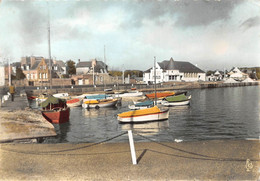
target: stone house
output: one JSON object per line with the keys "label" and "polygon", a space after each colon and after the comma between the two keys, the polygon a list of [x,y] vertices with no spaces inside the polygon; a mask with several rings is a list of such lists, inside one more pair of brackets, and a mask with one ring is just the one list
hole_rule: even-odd
{"label": "stone house", "polygon": [[[75,81],[75,84],[80,85],[102,84],[106,84],[110,82],[110,77],[108,73],[108,66],[102,61],[98,61],[95,59],[94,59],[90,61],[82,61],[82,62],[79,60],[76,66],[76,75],[71,78]],[[94,66],[94,70],[93,72],[93,68]],[[93,81],[94,79],[94,83]]]}
{"label": "stone house", "polygon": [[[62,62],[58,61],[59,63],[52,61],[54,60],[49,61],[49,59],[46,59],[42,57],[38,57],[32,56],[30,57],[22,57],[21,60],[21,68],[27,79],[29,83],[29,85],[35,85],[41,83],[46,83],[50,82],[50,74],[52,78],[60,78],[60,76],[64,73],[64,69],[61,67],[61,63]],[[52,71],[50,72],[50,62],[52,65]]]}

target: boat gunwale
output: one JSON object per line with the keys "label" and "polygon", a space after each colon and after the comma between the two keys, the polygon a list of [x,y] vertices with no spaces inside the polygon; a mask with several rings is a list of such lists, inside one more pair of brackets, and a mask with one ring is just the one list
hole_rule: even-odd
{"label": "boat gunwale", "polygon": [[151,113],[140,115],[138,115],[134,116],[136,115],[130,116],[117,116],[121,118],[126,118],[139,117],[153,115],[157,115],[165,113],[169,111],[169,109],[159,112],[155,113]]}

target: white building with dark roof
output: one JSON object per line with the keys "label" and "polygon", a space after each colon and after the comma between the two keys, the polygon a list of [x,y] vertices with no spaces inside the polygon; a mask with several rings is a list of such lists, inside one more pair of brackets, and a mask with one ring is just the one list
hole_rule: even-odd
{"label": "white building with dark roof", "polygon": [[[205,81],[206,77],[206,73],[194,65],[189,62],[179,61],[174,61],[172,57],[170,60],[165,60],[162,62],[157,62],[156,65],[156,82],[158,83],[162,82],[177,81]],[[144,72],[143,79],[144,82],[149,83],[150,81],[150,83],[154,82],[154,67],[151,68]]]}

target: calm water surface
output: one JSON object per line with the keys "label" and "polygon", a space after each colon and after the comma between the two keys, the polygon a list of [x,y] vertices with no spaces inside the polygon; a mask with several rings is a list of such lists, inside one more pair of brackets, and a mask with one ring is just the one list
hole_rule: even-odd
{"label": "calm water surface", "polygon": [[[217,88],[211,89],[196,89],[188,91],[188,94],[192,95],[191,104],[187,106],[170,107],[170,114],[169,119],[165,121],[140,124],[119,124],[116,118],[116,114],[129,110],[127,106],[133,102],[123,102],[121,107],[113,108],[107,108],[86,110],[80,107],[75,108],[71,108],[70,122],[59,125],[54,125],[58,135],[57,137],[45,139],[45,143],[52,143],[71,142],[75,143],[84,142],[98,142],[115,136],[127,130],[131,129],[147,137],[156,141],[173,141],[176,139],[186,141],[202,140],[225,139],[259,139],[260,131],[260,101],[259,103],[260,90],[259,86],[250,86],[246,87]],[[127,142],[128,138],[126,134],[115,139],[109,142]],[[134,137],[135,141],[148,141],[143,138],[135,135]]]}

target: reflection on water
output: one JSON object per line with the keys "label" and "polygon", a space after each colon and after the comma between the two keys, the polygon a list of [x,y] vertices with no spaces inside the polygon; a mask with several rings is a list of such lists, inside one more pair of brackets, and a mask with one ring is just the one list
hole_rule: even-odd
{"label": "reflection on water", "polygon": [[49,142],[55,143],[59,143],[64,142],[65,139],[66,141],[67,134],[70,130],[69,131],[70,126],[70,122],[65,122],[67,123],[59,124],[53,124],[56,131],[57,135],[56,137],[48,138],[49,140]]}
{"label": "reflection on water", "polygon": [[[121,106],[116,108],[84,109],[80,107],[71,108],[70,121],[71,122],[54,126],[59,136],[45,140],[48,143],[56,142],[98,142],[120,134],[124,131],[131,129],[136,132],[157,141],[173,141],[176,139],[187,141],[200,140],[225,139],[242,139],[253,138],[258,139],[260,134],[259,103],[260,90],[258,86],[250,86],[248,87],[220,88],[210,89],[196,89],[187,91],[192,95],[191,105],[187,106],[178,106],[169,108],[170,112],[169,119],[165,121],[145,123],[143,124],[119,124],[116,115],[121,112],[128,111],[128,105],[133,103],[131,100],[127,101],[123,101]],[[128,138],[126,134],[115,139],[109,142],[127,142]],[[148,141],[136,135],[134,136],[135,141]]]}
{"label": "reflection on water", "polygon": [[163,121],[160,121],[144,123],[134,124],[122,124],[121,129],[126,131],[131,130],[134,132],[136,132],[143,136],[148,135],[154,135],[158,134],[161,130],[164,130],[168,128],[169,126],[169,121],[167,120]]}

